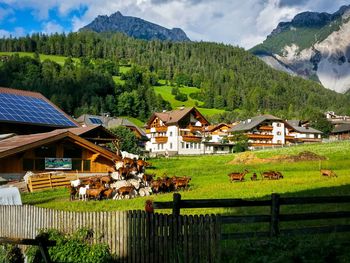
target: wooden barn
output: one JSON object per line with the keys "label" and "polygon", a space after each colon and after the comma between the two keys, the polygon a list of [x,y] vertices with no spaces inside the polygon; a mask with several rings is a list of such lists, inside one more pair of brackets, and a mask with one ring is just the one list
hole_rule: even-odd
{"label": "wooden barn", "polygon": [[[0,140],[0,176],[16,178],[23,176],[27,171],[40,172],[44,172],[62,170],[66,172],[93,173],[107,173],[115,163],[113,161],[116,157],[115,153],[94,143],[75,134],[74,131],[78,133],[82,132],[80,127],[75,129],[58,129],[50,132],[27,135],[14,135],[6,139]],[[86,134],[92,134],[90,129]]]}

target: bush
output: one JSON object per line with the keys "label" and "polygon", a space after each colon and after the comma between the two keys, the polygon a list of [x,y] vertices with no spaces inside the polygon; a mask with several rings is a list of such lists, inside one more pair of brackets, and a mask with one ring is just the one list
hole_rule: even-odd
{"label": "bush", "polygon": [[[87,229],[83,228],[78,230],[74,233],[70,235],[66,235],[62,233],[57,230],[51,229],[46,232],[49,236],[49,240],[53,240],[56,241],[56,246],[49,248],[49,254],[52,262],[79,263],[93,263],[114,262],[114,261],[110,252],[108,245],[104,244],[91,244],[91,238],[93,237],[93,233]],[[28,262],[36,263],[43,262],[38,246],[32,246],[27,250]],[[45,233],[43,231],[41,234]]]}
{"label": "bush", "polygon": [[188,100],[188,98],[186,94],[182,93],[179,92],[175,97],[176,100],[184,102]]}
{"label": "bush", "polygon": [[22,253],[19,247],[16,245],[5,244],[0,246],[0,262],[5,263],[20,263],[24,262],[24,258]]}

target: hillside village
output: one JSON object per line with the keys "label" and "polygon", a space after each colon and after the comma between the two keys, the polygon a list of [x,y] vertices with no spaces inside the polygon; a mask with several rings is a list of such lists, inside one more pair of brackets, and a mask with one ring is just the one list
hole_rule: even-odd
{"label": "hillside village", "polygon": [[[212,124],[194,107],[187,108],[183,107],[170,111],[156,112],[152,114],[143,128],[138,127],[129,120],[111,116],[83,115],[74,120],[39,93],[5,88],[0,88],[1,99],[0,128],[0,175],[4,178],[22,178],[27,171],[40,172],[50,171],[46,162],[46,158],[70,158],[72,163],[66,171],[75,171],[83,173],[107,173],[113,165],[116,158],[116,151],[111,148],[118,138],[108,129],[119,126],[124,126],[134,133],[144,157],[187,155],[227,154],[237,151],[235,147],[238,143],[236,134],[243,135],[247,149],[253,150],[263,148],[289,146],[306,143],[322,143],[322,132],[310,127],[307,122],[303,122],[299,120],[286,120],[270,115],[262,115],[231,124],[222,123]],[[344,134],[349,134],[348,126],[346,117],[336,118],[334,114],[328,114],[337,125],[330,138],[343,139],[349,138]]]}

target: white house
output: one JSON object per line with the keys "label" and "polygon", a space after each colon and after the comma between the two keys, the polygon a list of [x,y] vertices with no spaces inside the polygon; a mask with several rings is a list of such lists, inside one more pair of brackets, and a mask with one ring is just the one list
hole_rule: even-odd
{"label": "white house", "polygon": [[146,133],[149,140],[146,144],[146,148],[151,154],[170,155],[180,154],[179,155],[205,154],[205,148],[203,143],[205,132],[205,127],[209,125],[209,123],[201,113],[195,108],[181,108],[176,110],[160,112],[161,113],[155,113],[151,116],[146,125]]}

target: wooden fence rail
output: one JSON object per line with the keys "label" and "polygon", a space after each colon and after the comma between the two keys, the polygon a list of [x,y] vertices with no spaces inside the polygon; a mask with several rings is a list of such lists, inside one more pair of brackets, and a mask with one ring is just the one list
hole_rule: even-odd
{"label": "wooden fence rail", "polygon": [[283,205],[300,205],[319,204],[342,203],[350,203],[350,196],[309,197],[282,198],[277,194],[271,194],[271,200],[254,200],[232,199],[212,199],[190,200],[182,200],[180,194],[175,193],[172,202],[154,202],[154,209],[172,209],[173,216],[179,216],[182,208],[193,208],[248,207],[270,207],[270,215],[227,216],[221,216],[220,220],[223,225],[228,224],[269,223],[269,231],[263,232],[247,232],[225,233],[221,233],[221,240],[257,237],[272,237],[281,235],[304,234],[339,232],[350,232],[350,225],[333,225],[318,227],[311,227],[292,229],[280,229],[280,223],[284,222],[314,220],[331,219],[350,219],[350,211],[322,212],[287,214],[280,214],[280,207]]}

